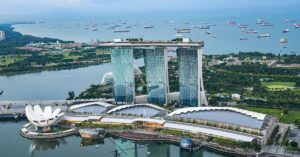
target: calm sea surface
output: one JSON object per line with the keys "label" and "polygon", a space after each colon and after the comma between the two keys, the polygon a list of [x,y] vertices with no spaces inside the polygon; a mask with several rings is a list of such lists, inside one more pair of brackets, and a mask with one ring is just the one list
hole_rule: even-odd
{"label": "calm sea surface", "polygon": [[[50,37],[81,42],[90,42],[98,40],[111,40],[115,38],[139,38],[141,37],[148,40],[169,40],[175,38],[176,31],[175,29],[190,28],[192,29],[190,33],[185,33],[181,34],[181,37],[188,37],[194,40],[205,41],[204,54],[229,53],[243,51],[256,51],[286,54],[293,52],[300,54],[300,28],[294,28],[292,23],[300,23],[300,14],[286,14],[284,15],[268,15],[246,16],[231,16],[203,18],[195,16],[193,18],[181,19],[159,19],[125,20],[97,20],[75,21],[46,21],[44,23],[21,25],[14,25],[16,31],[26,34],[43,37]],[[248,34],[236,26],[239,24],[247,24],[248,28],[245,30],[253,29],[257,31],[257,34]],[[275,26],[263,26],[255,24],[257,19],[262,19]],[[204,30],[194,29],[190,26],[205,26],[210,24],[216,26],[211,26],[209,30]],[[279,43],[280,38],[288,38],[288,43],[283,45]],[[257,36],[262,34],[270,34],[271,38],[257,38]],[[131,32],[123,33],[114,33],[114,30],[128,30]],[[226,21],[233,21],[237,23],[234,25],[230,25],[226,24]],[[151,29],[145,29],[143,28],[148,25],[152,25],[155,27]],[[121,26],[114,29],[107,29],[110,27],[116,25]],[[93,28],[98,30],[86,29],[90,26],[96,24]],[[283,29],[290,29],[289,33],[283,33]],[[240,40],[241,36],[249,39],[247,40]],[[205,31],[209,31],[211,34],[206,34]],[[284,20],[289,18],[289,23]],[[132,28],[125,28],[129,26]]]}
{"label": "calm sea surface", "polygon": [[106,138],[103,140],[99,140],[92,143],[83,141],[79,136],[72,136],[64,138],[49,140],[31,140],[24,138],[19,135],[19,129],[25,124],[25,121],[20,122],[0,122],[0,156],[3,157],[84,157],[115,157],[115,150],[120,151],[120,157],[227,157],[219,153],[210,151],[205,149],[202,149],[196,152],[191,153],[185,152],[180,150],[179,146],[170,144],[138,144],[131,141],[110,138]]}

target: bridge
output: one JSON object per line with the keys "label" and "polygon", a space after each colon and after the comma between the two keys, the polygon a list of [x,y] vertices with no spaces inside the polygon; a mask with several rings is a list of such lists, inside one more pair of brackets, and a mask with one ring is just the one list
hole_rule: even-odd
{"label": "bridge", "polygon": [[14,100],[0,101],[0,106],[3,105],[13,105],[15,107],[20,107],[28,105],[68,105],[76,103],[92,102],[97,101],[103,101],[108,102],[112,100],[108,99],[76,99],[74,100]]}

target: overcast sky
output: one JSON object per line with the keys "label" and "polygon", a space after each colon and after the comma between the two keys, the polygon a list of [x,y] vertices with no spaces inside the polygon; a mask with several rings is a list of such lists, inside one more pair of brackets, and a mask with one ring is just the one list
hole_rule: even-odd
{"label": "overcast sky", "polygon": [[273,8],[282,9],[283,11],[287,8],[300,8],[300,0],[0,0],[0,18],[6,19],[10,17],[30,17],[47,15],[48,16],[52,14],[57,15],[58,13],[71,14],[86,14],[90,13],[94,14],[109,13],[113,14],[132,13],[166,12],[183,11],[193,11],[208,10],[229,9],[235,10],[248,9],[264,9]]}

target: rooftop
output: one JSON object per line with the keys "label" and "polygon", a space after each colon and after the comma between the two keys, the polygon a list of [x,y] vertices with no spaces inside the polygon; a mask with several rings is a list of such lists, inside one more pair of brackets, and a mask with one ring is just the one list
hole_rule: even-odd
{"label": "rooftop", "polygon": [[204,46],[204,42],[202,41],[164,41],[125,41],[120,40],[116,41],[100,42],[99,42],[95,45],[101,47],[180,47],[184,48],[186,47],[190,48],[193,47],[195,48]]}

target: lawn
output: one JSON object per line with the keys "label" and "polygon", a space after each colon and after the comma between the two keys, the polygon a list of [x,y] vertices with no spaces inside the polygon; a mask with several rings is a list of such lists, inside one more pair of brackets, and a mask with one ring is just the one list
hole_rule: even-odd
{"label": "lawn", "polygon": [[31,55],[29,55],[25,54],[27,55],[12,55],[0,56],[0,66],[6,66],[15,62],[18,61],[22,60]]}
{"label": "lawn", "polygon": [[297,120],[300,122],[300,110],[289,110],[287,114],[283,114],[283,109],[278,109],[266,108],[254,107],[246,106],[242,106],[238,108],[240,108],[252,111],[266,114],[278,117],[280,122],[287,123],[294,123],[296,119]]}
{"label": "lawn", "polygon": [[266,87],[267,87],[267,89],[272,91],[277,90],[287,90],[289,86],[290,87],[294,87],[296,83],[294,82],[262,82],[262,85]]}

